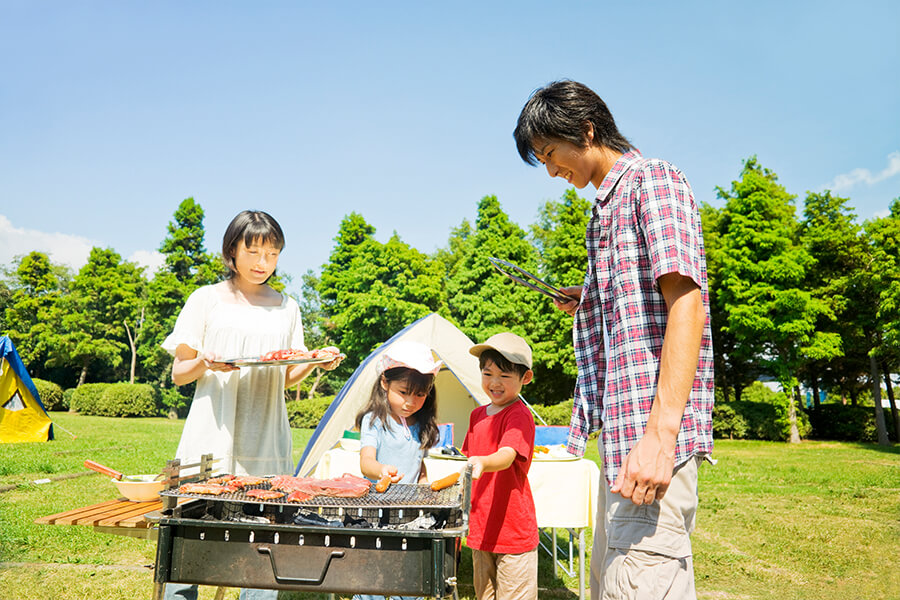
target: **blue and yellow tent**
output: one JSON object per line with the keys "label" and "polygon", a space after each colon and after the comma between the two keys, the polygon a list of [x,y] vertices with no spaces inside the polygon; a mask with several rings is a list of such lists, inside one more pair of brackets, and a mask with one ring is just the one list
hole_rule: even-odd
{"label": "blue and yellow tent", "polygon": [[0,443],[48,441],[53,438],[52,422],[47,414],[29,374],[26,369],[11,340],[6,336],[0,336]]}

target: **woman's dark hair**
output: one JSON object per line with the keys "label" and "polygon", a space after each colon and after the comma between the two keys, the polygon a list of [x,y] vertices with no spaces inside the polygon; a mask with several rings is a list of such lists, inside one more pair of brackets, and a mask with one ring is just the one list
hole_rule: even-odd
{"label": "woman's dark hair", "polygon": [[373,424],[377,418],[385,429],[390,415],[390,406],[387,400],[387,395],[381,384],[382,376],[387,384],[394,382],[405,383],[410,394],[416,394],[426,393],[426,398],[424,404],[415,414],[420,430],[420,447],[425,450],[434,446],[439,440],[439,429],[436,423],[436,391],[434,385],[434,374],[423,374],[413,369],[405,367],[396,367],[386,370],[376,382],[366,406],[358,413],[355,423],[357,428],[361,428],[363,418],[366,414],[372,413]]}
{"label": "woman's dark hair", "polygon": [[526,365],[519,363],[515,363],[509,360],[499,352],[490,348],[483,351],[479,356],[479,368],[483,370],[488,362],[493,363],[501,371],[506,373],[515,372],[521,380],[529,369]]}
{"label": "woman's dark hair", "polygon": [[589,145],[585,135],[587,122],[593,126],[593,145],[612,149],[624,153],[634,148],[630,142],[620,133],[610,112],[603,100],[587,86],[571,80],[560,80],[534,91],[522,110],[513,135],[521,158],[529,165],[538,165],[534,149],[536,142],[540,140],[564,140],[584,149]]}
{"label": "woman's dark hair", "polygon": [[280,251],[285,245],[284,234],[278,222],[266,212],[245,210],[234,217],[227,227],[223,237],[222,254],[223,261],[228,270],[227,278],[232,278],[236,273],[234,258],[239,242],[243,241],[245,245],[249,247],[255,242],[270,243]]}

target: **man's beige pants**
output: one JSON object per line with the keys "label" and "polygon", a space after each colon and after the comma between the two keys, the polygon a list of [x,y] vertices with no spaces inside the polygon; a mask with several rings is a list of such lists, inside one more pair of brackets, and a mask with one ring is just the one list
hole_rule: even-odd
{"label": "man's beige pants", "polygon": [[636,505],[619,495],[611,493],[602,469],[590,571],[591,600],[696,600],[690,536],[694,528],[698,500],[697,489],[697,469],[702,458],[695,456],[675,469],[671,483],[662,500],[648,505]]}

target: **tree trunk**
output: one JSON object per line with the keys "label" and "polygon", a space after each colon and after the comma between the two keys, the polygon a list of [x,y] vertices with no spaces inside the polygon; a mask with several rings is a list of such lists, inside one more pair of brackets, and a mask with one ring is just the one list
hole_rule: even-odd
{"label": "tree trunk", "polygon": [[790,443],[795,444],[801,441],[797,424],[797,405],[799,402],[799,387],[795,387],[788,391],[789,403],[790,439]]}
{"label": "tree trunk", "polygon": [[130,378],[130,384],[134,384],[136,364],[136,341],[140,334],[144,320],[144,309],[142,306],[140,319],[138,321],[134,337],[132,337],[131,332],[128,326],[127,320],[123,320],[127,333],[131,351]]}
{"label": "tree trunk", "polygon": [[894,442],[900,442],[900,415],[897,408],[895,400],[891,378],[891,374],[885,361],[881,361],[882,372],[886,386],[886,390],[889,401],[893,422],[894,438]]}
{"label": "tree trunk", "polygon": [[81,386],[85,382],[88,369],[88,364],[86,360],[82,367],[77,384],[76,383],[76,388]]}
{"label": "tree trunk", "polygon": [[128,338],[129,343],[131,352],[130,375],[130,379],[129,383],[134,385],[134,377],[136,361],[136,349],[134,339],[131,334],[130,328],[128,327],[127,320],[123,320]]}
{"label": "tree trunk", "polygon": [[310,388],[308,395],[308,399],[312,400],[314,398],[315,392],[319,383],[326,373],[326,371],[322,369],[316,369],[317,374]]}
{"label": "tree trunk", "polygon": [[870,361],[870,378],[873,388],[873,398],[874,402],[877,437],[878,444],[886,446],[889,444],[882,404],[881,395],[881,379],[878,368],[877,362],[874,356],[870,353],[869,357]]}
{"label": "tree trunk", "polygon": [[739,385],[735,384],[734,388],[735,394],[735,401],[740,401],[741,399],[741,390]]}
{"label": "tree trunk", "polygon": [[816,410],[820,408],[820,393],[818,385],[818,379],[816,374],[814,370],[811,374],[811,388],[813,396],[813,406]]}

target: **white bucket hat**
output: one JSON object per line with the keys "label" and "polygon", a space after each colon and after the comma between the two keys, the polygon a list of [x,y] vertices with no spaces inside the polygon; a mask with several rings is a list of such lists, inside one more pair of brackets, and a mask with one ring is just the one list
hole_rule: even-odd
{"label": "white bucket hat", "polygon": [[383,373],[390,368],[404,367],[412,369],[424,374],[436,375],[444,363],[440,360],[435,360],[432,351],[425,345],[417,342],[405,341],[398,341],[390,346],[380,357],[378,372]]}

